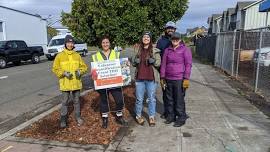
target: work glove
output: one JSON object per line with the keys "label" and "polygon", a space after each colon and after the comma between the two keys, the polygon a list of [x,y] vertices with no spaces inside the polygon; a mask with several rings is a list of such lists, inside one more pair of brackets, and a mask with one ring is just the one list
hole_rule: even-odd
{"label": "work glove", "polygon": [[69,72],[65,71],[63,74],[66,78],[71,79],[72,79],[73,75]]}
{"label": "work glove", "polygon": [[160,82],[161,87],[164,91],[166,88],[166,83],[165,79],[161,79]]}
{"label": "work glove", "polygon": [[149,64],[154,64],[155,63],[155,59],[153,58],[149,58],[148,61]]}
{"label": "work glove", "polygon": [[135,58],[133,62],[137,65],[140,64],[140,59],[139,58]]}
{"label": "work glove", "polygon": [[189,87],[189,82],[190,84],[189,80],[185,79],[183,81],[183,87],[184,89],[188,89]]}
{"label": "work glove", "polygon": [[77,79],[79,79],[81,77],[81,73],[80,70],[76,70],[75,73]]}

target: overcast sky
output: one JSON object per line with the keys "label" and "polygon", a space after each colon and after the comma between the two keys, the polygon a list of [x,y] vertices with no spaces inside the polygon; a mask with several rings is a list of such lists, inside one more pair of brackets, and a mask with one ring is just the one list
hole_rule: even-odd
{"label": "overcast sky", "polygon": [[[248,0],[190,0],[189,7],[188,11],[186,13],[183,17],[177,24],[178,28],[181,32],[185,32],[187,28],[191,28],[204,25],[205,26],[207,26],[207,18],[212,15],[210,14],[222,13],[224,9],[225,10],[230,7],[235,7],[237,1],[250,1]],[[0,0],[0,5],[20,10],[28,12],[34,14],[38,14],[45,18],[51,15],[52,21],[53,22],[58,19],[60,19],[60,15],[62,10],[66,12],[69,12],[71,8],[71,4],[72,0]],[[58,25],[60,24],[56,24],[54,25]]]}

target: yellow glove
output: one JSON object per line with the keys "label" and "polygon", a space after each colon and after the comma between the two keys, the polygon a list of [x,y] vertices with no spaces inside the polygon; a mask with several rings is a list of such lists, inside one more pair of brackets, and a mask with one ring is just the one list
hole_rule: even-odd
{"label": "yellow glove", "polygon": [[189,80],[185,79],[184,81],[183,79],[183,88],[185,89],[189,88],[190,82],[189,84]]}
{"label": "yellow glove", "polygon": [[161,79],[160,82],[160,84],[163,90],[165,90],[166,86],[166,81],[163,79]]}

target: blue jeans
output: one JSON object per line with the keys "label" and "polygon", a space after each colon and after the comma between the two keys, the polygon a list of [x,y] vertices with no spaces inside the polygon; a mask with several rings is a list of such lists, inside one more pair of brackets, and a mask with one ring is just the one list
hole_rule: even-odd
{"label": "blue jeans", "polygon": [[135,112],[137,116],[141,116],[143,108],[144,95],[145,91],[146,91],[148,99],[149,99],[148,104],[148,113],[149,117],[154,117],[156,113],[156,89],[157,83],[156,85],[155,81],[139,80],[137,80],[136,83],[136,99],[135,108]]}

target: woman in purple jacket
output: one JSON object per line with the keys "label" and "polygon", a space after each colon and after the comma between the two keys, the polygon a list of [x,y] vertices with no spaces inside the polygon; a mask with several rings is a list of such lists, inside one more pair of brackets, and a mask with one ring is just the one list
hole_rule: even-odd
{"label": "woman in purple jacket", "polygon": [[179,33],[175,32],[171,38],[172,44],[173,45],[166,49],[163,56],[162,61],[160,72],[161,81],[161,85],[163,85],[165,89],[166,99],[168,103],[168,115],[166,119],[165,123],[168,124],[175,122],[173,126],[176,127],[180,127],[185,124],[186,119],[188,119],[186,112],[185,106],[184,95],[185,89],[189,88],[189,80],[191,72],[192,62],[192,55],[190,49],[185,46],[181,41]]}

